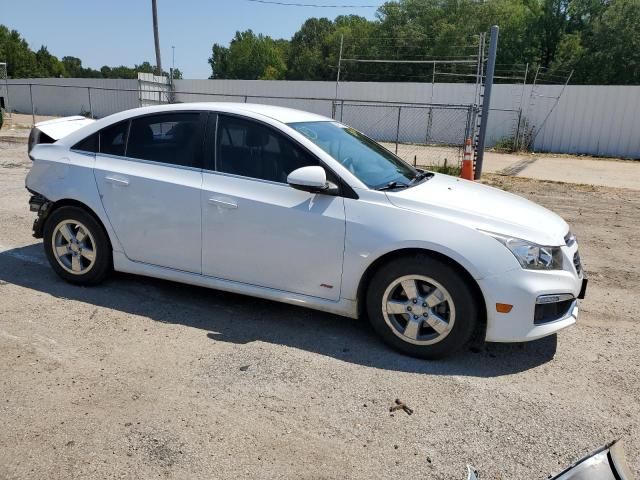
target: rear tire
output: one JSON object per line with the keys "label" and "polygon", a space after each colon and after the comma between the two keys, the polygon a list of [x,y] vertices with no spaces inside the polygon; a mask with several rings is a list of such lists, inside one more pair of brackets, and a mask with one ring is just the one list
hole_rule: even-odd
{"label": "rear tire", "polygon": [[70,283],[82,285],[94,285],[103,281],[111,270],[112,262],[112,249],[108,238],[101,224],[90,214],[81,208],[73,206],[64,206],[52,212],[48,217],[44,226],[43,241],[46,256],[53,270],[62,278]]}
{"label": "rear tire", "polygon": [[370,282],[366,297],[367,312],[371,325],[387,344],[404,353],[418,358],[435,359],[450,355],[464,347],[470,340],[478,323],[479,309],[472,289],[462,275],[453,267],[442,261],[424,254],[418,254],[394,260],[382,266],[374,275]]}

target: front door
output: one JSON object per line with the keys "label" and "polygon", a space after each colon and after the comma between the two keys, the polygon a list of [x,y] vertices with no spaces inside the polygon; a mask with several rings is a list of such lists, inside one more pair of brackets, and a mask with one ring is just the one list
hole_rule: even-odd
{"label": "front door", "polygon": [[205,171],[203,175],[202,203],[203,221],[203,274],[260,286],[333,300],[339,300],[345,235],[345,217],[342,197],[308,193],[293,189],[286,182],[287,175],[298,167],[320,164],[315,158],[273,128],[246,118],[220,115],[217,122],[216,171]]}
{"label": "front door", "polygon": [[95,177],[105,210],[125,254],[131,260],[201,274],[201,219],[202,155],[201,148],[202,130],[201,113],[178,112],[140,117],[107,128],[100,132],[100,153],[96,154]]}

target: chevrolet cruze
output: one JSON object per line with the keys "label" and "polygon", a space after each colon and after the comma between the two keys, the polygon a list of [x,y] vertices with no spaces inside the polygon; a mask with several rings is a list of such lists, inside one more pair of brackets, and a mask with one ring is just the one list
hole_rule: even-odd
{"label": "chevrolet cruze", "polygon": [[366,316],[377,333],[391,346],[412,356],[439,358],[458,350],[473,339],[500,342],[520,342],[544,337],[575,323],[578,313],[577,299],[583,297],[586,286],[575,236],[561,217],[529,201],[488,186],[412,167],[359,131],[323,116],[275,106],[221,103],[195,103],[142,108],[126,111],[95,121],[73,116],[39,124],[32,130],[28,153],[34,161],[26,180],[32,210],[38,213],[33,235],[42,239],[49,263],[59,276],[75,285],[99,284],[113,270],[160,278],[299,305],[349,317]]}

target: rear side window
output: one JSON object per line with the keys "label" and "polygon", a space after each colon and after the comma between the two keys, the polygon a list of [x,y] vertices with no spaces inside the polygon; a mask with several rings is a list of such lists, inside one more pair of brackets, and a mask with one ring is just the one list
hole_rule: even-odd
{"label": "rear side window", "polygon": [[76,143],[71,149],[85,152],[96,153],[98,150],[98,135],[99,134],[95,133]]}
{"label": "rear side window", "polygon": [[200,113],[170,113],[141,117],[132,120],[127,147],[127,156],[129,157],[182,166],[201,168],[200,155],[201,146],[200,137]]}
{"label": "rear side window", "polygon": [[288,175],[294,170],[300,167],[318,165],[317,159],[295,144],[277,131],[257,122],[229,116],[220,115],[218,121],[216,160],[218,171],[254,178],[285,183]]}
{"label": "rear side window", "polygon": [[129,121],[124,121],[101,130],[100,135],[100,152],[102,153],[120,156],[125,156],[125,149],[128,125]]}

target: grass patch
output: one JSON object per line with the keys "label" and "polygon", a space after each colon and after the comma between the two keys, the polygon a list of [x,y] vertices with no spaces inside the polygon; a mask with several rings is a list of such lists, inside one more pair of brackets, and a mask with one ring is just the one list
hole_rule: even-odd
{"label": "grass patch", "polygon": [[514,139],[513,137],[506,137],[498,140],[494,146],[492,150],[502,153],[515,153],[517,150]]}
{"label": "grass patch", "polygon": [[449,164],[446,158],[443,164],[435,164],[423,166],[426,170],[438,173],[440,173],[452,176],[460,176],[461,171],[461,167],[460,163],[453,164]]}

